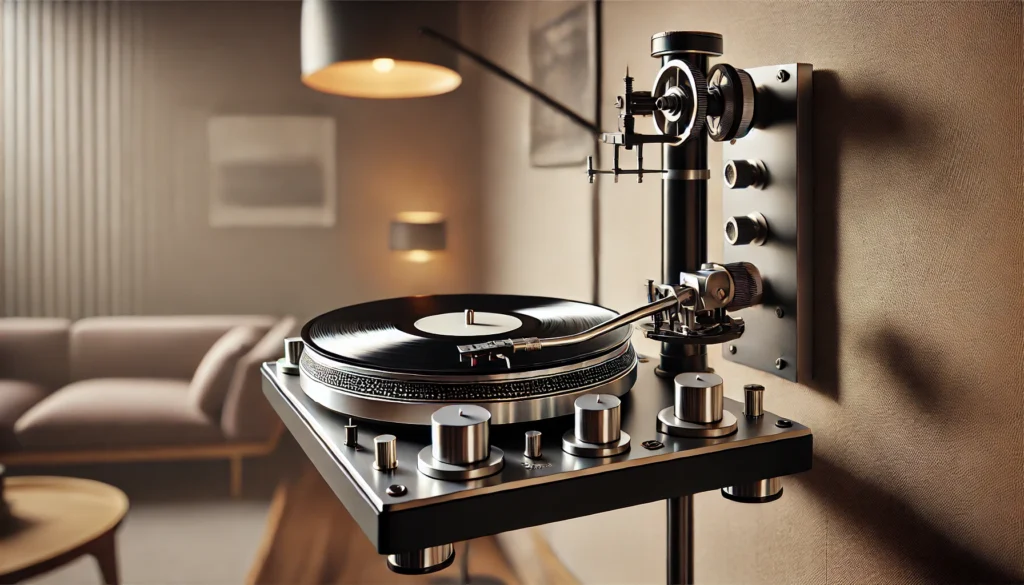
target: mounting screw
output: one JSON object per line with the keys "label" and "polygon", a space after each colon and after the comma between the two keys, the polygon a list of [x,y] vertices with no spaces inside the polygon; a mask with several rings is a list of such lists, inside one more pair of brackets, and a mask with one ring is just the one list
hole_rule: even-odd
{"label": "mounting screw", "polygon": [[777,74],[777,80],[781,82],[786,82],[790,78],[790,74],[787,71],[783,70],[779,70]]}
{"label": "mounting screw", "polygon": [[724,301],[727,298],[728,294],[725,289],[721,288],[717,289],[715,294],[717,299],[720,301]]}
{"label": "mounting screw", "polygon": [[734,345],[729,345],[728,348],[728,350],[730,354],[736,354],[737,350],[736,346]]}
{"label": "mounting screw", "polygon": [[789,428],[793,425],[792,421],[791,421],[787,419],[780,419],[776,422],[776,426],[780,428]]}
{"label": "mounting screw", "polygon": [[642,446],[646,449],[651,450],[658,450],[664,447],[664,445],[662,442],[655,440],[649,440],[642,442]]}
{"label": "mounting screw", "polygon": [[783,358],[778,358],[775,362],[775,366],[777,370],[782,370],[786,367],[787,363],[786,362]]}
{"label": "mounting screw", "polygon": [[785,316],[785,312],[783,308],[784,307],[778,307],[775,309],[775,313],[778,318],[782,318]]}
{"label": "mounting screw", "polygon": [[403,485],[395,484],[388,487],[386,491],[387,495],[394,497],[399,497],[404,496],[407,492],[407,488]]}

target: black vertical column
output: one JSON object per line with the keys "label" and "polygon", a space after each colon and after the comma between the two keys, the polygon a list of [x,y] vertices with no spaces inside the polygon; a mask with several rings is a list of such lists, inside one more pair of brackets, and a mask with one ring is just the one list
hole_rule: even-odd
{"label": "black vertical column", "polygon": [[[698,178],[707,175],[707,132],[703,130],[680,146],[662,146],[663,169],[668,169],[662,180],[662,281],[667,284],[680,284],[680,272],[697,270],[707,259],[707,178]],[[684,585],[693,583],[693,496],[684,496],[666,500],[667,524],[666,577],[668,585]],[[652,57],[661,58],[663,66],[674,60],[684,61],[706,77],[709,57],[722,55],[722,36],[713,33],[691,32],[667,32],[652,36]],[[680,372],[707,370],[707,356],[705,346],[662,343],[659,375],[671,377]]]}

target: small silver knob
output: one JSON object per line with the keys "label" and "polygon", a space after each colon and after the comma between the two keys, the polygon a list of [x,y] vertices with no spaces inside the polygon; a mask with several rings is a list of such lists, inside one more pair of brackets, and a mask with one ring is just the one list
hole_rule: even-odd
{"label": "small silver knob", "polygon": [[676,418],[688,422],[703,424],[708,424],[720,421],[723,417],[724,401],[723,379],[716,374],[699,372],[701,373],[681,373],[674,378],[675,395],[674,414]]}
{"label": "small silver knob", "polygon": [[284,357],[287,364],[294,366],[298,366],[302,354],[304,349],[304,343],[301,337],[290,337],[284,339]]}
{"label": "small silver knob", "polygon": [[537,459],[542,457],[541,441],[542,435],[540,431],[533,430],[525,432],[525,446],[524,455],[529,458],[533,459]]}
{"label": "small silver knob", "polygon": [[373,467],[380,471],[394,470],[397,466],[397,439],[394,435],[386,434],[374,437],[374,451],[375,457]]}
{"label": "small silver knob", "polygon": [[728,160],[724,167],[723,176],[726,185],[733,189],[742,189],[750,187],[757,188],[763,187],[767,181],[767,170],[763,162],[759,160]]}
{"label": "small silver knob", "polygon": [[617,397],[607,394],[589,394],[578,397],[574,403],[575,415],[575,434],[577,439],[586,443],[601,444],[619,441],[621,436],[620,401]]}
{"label": "small silver knob", "polygon": [[348,424],[344,426],[344,436],[343,443],[345,446],[354,447],[358,445],[358,428],[350,417]]}
{"label": "small silver knob", "polygon": [[766,219],[762,214],[756,212],[745,216],[735,216],[728,219],[724,227],[726,241],[732,245],[763,245],[768,237],[768,225]]}
{"label": "small silver knob", "polygon": [[748,417],[754,418],[763,416],[764,412],[763,404],[764,386],[757,384],[748,384],[744,386],[744,414]]}
{"label": "small silver knob", "polygon": [[450,405],[435,411],[431,417],[431,429],[432,439],[431,454],[434,459],[441,462],[458,465],[467,465],[486,460],[490,454],[489,429],[491,414],[487,409],[474,405]]}

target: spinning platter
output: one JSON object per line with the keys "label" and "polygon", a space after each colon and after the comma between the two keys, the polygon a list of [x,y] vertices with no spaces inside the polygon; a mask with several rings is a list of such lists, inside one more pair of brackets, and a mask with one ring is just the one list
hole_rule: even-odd
{"label": "spinning platter", "polygon": [[341,308],[308,321],[301,333],[305,347],[300,364],[300,382],[304,393],[323,406],[357,418],[400,423],[429,425],[431,413],[448,404],[476,404],[491,412],[493,424],[525,422],[572,414],[575,397],[597,391],[618,396],[627,393],[635,380],[637,359],[629,340],[631,327],[622,326],[582,343],[535,352],[518,353],[472,366],[461,358],[457,346],[510,338],[556,337],[583,332],[616,316],[614,312],[591,304],[541,297],[498,295],[441,295],[390,299]]}

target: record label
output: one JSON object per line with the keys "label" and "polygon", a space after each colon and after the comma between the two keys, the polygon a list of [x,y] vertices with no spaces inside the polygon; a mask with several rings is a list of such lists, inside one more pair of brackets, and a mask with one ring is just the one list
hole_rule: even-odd
{"label": "record label", "polygon": [[414,326],[418,330],[436,335],[459,337],[495,335],[512,332],[520,328],[524,322],[514,316],[500,313],[480,312],[474,312],[473,324],[467,323],[467,318],[464,312],[460,313],[446,313],[424,317],[415,321]]}

